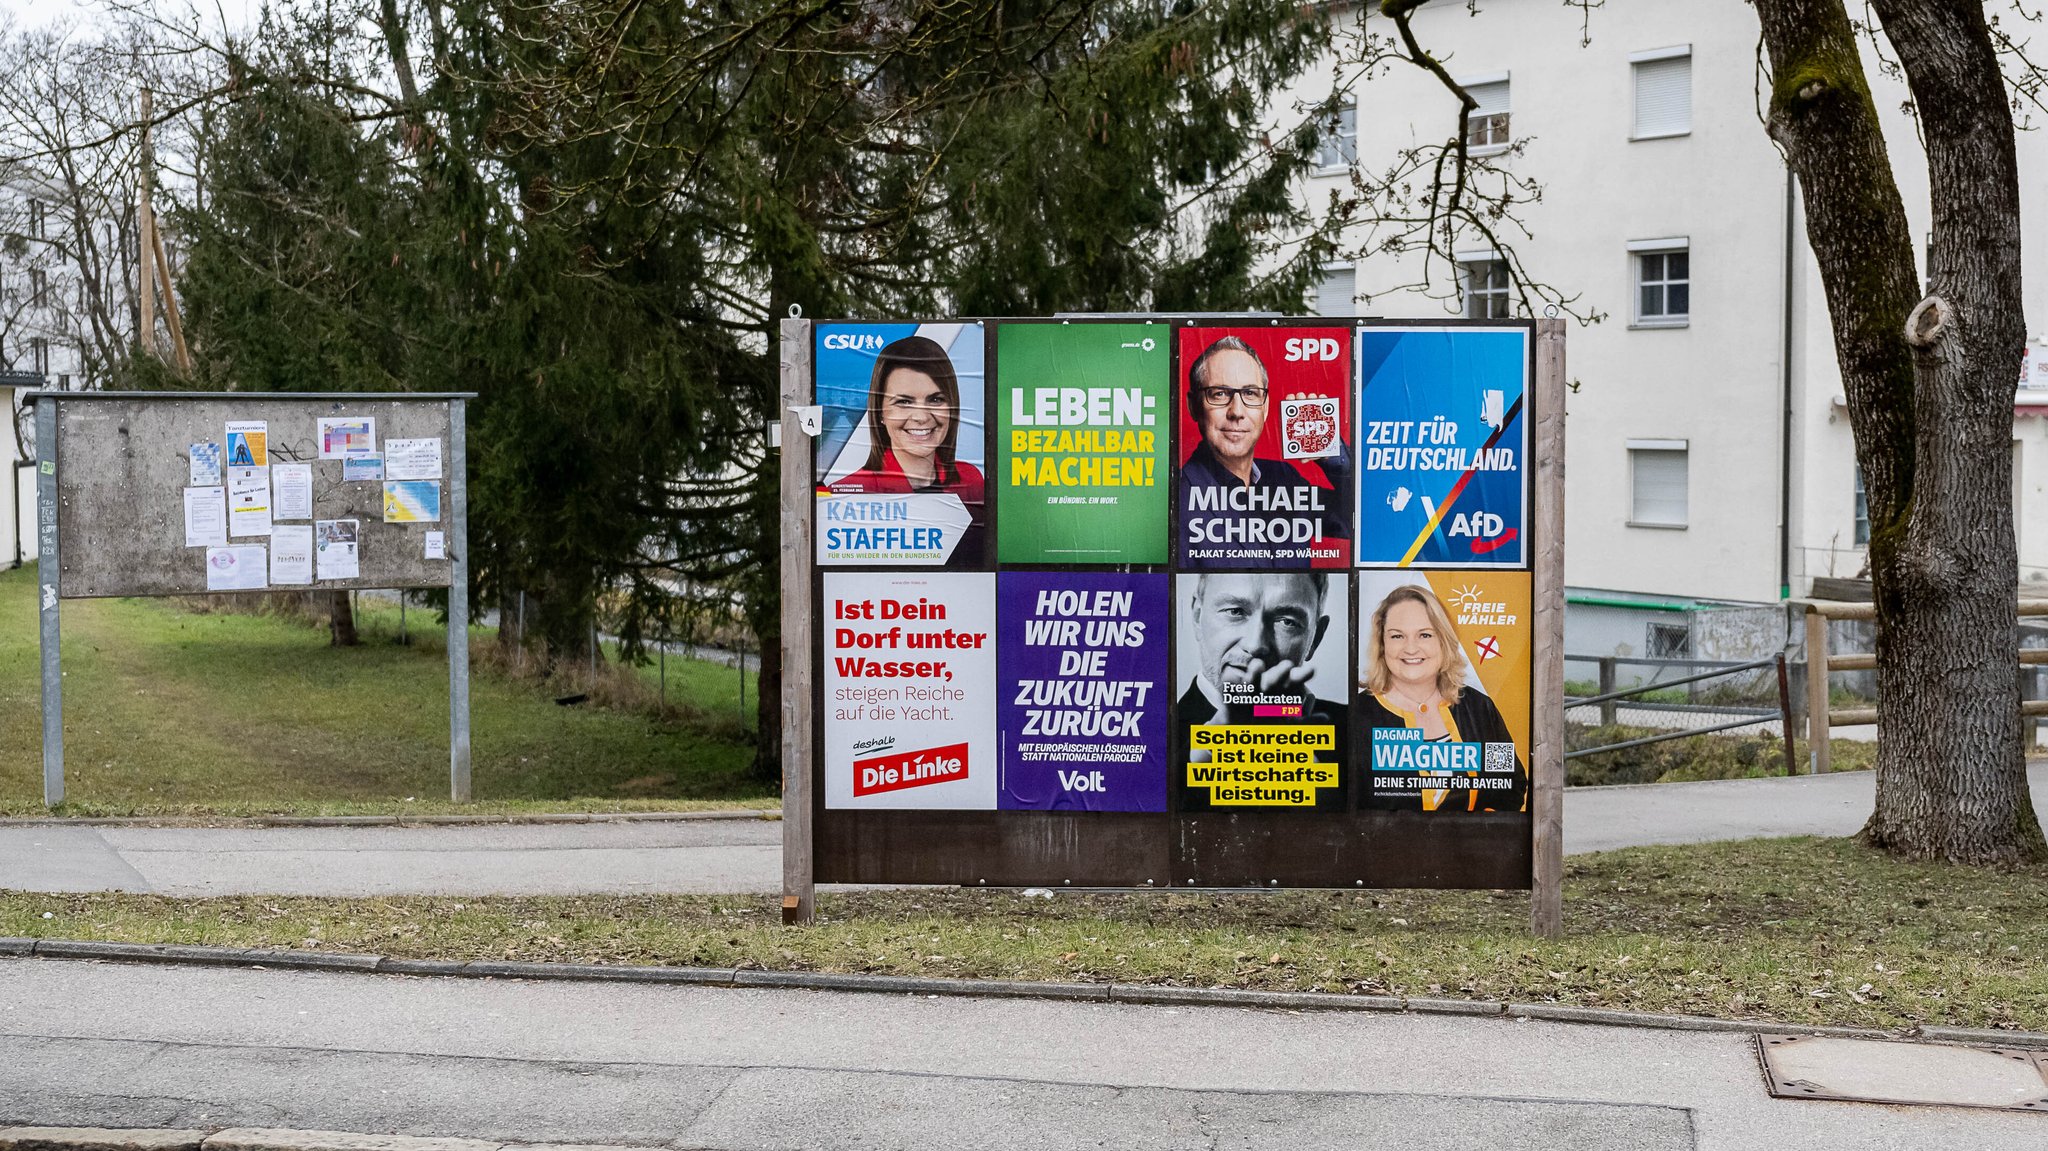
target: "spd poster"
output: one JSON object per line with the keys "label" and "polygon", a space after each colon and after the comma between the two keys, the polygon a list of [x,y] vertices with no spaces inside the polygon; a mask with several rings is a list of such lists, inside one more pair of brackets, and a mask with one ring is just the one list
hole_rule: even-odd
{"label": "spd poster", "polygon": [[829,808],[992,809],[996,808],[994,607],[995,576],[982,573],[903,573],[828,572],[823,576],[825,806]]}
{"label": "spd poster", "polygon": [[1188,327],[1179,330],[1180,465],[1177,477],[1176,554],[1188,570],[1286,570],[1349,568],[1353,553],[1350,328],[1268,327]]}
{"label": "spd poster", "polygon": [[1358,328],[1359,436],[1363,465],[1359,472],[1360,567],[1525,568],[1528,555],[1525,403],[1529,356],[1527,328],[1446,327]]}
{"label": "spd poster", "polygon": [[816,327],[816,399],[822,410],[822,431],[816,441],[816,556],[819,564],[981,569],[986,559],[984,332],[981,324],[827,324]]}
{"label": "spd poster", "polygon": [[1486,811],[1527,812],[1531,718],[1531,574],[1495,571],[1372,572],[1358,575],[1359,683],[1354,709],[1366,749],[1368,788],[1362,807],[1446,814]]}
{"label": "spd poster", "polygon": [[1343,573],[1289,572],[1185,574],[1175,577],[1174,601],[1178,616],[1176,686],[1186,685],[1178,698],[1180,810],[1259,808],[1345,810],[1345,752],[1348,742],[1350,588]]}
{"label": "spd poster", "polygon": [[1003,572],[999,575],[1000,807],[1007,810],[1166,811],[1166,756],[1170,691],[1167,662],[1168,576],[1161,574]]}
{"label": "spd poster", "polygon": [[1164,324],[1016,324],[998,326],[996,344],[1000,509],[997,554],[1002,563],[1159,564],[1167,563],[1168,435],[1170,428],[1170,329]]}

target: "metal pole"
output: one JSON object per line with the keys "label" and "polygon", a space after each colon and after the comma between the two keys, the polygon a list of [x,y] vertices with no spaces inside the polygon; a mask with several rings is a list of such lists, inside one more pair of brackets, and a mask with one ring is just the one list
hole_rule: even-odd
{"label": "metal pole", "polygon": [[524,653],[524,612],[526,600],[525,592],[522,587],[518,594],[516,646],[515,647],[515,670],[523,671]]}
{"label": "metal pole", "polygon": [[455,803],[469,802],[472,797],[471,757],[469,628],[466,484],[466,401],[459,399],[449,400],[449,460],[450,520],[447,526],[446,544],[451,565],[448,599],[448,654],[450,686],[451,763],[451,798]]}
{"label": "metal pole", "polygon": [[1828,619],[1808,605],[1806,617],[1806,648],[1809,744],[1809,774],[1826,774],[1829,770],[1830,749]]}
{"label": "metal pole", "polygon": [[665,630],[659,651],[660,685],[659,704],[661,711],[665,714],[666,702],[666,651],[668,644],[668,638]]}
{"label": "metal pole", "polygon": [[49,396],[36,398],[36,428],[38,461],[37,492],[39,547],[38,579],[40,612],[41,704],[44,795],[45,806],[55,808],[63,803],[64,792],[59,603],[60,556],[58,532],[57,443],[57,401]]}
{"label": "metal pole", "polygon": [[1789,673],[1785,653],[1779,652],[1776,659],[1777,682],[1782,721],[1782,732],[1785,749],[1785,772],[1788,777],[1795,773],[1795,754]]}
{"label": "metal pole", "polygon": [[406,592],[401,588],[400,597],[401,624],[399,642],[402,646],[408,644],[406,605]]}

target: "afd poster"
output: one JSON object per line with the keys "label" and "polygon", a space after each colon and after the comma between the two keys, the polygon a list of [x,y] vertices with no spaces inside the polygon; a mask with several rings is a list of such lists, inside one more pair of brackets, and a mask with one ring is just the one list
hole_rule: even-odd
{"label": "afd poster", "polygon": [[1162,574],[1003,572],[998,577],[1000,808],[1010,810],[1166,811],[1168,712],[1172,690],[1167,676],[1169,576]]}
{"label": "afd poster", "polygon": [[997,327],[996,354],[1000,509],[997,554],[1001,563],[1160,564],[1167,562],[1168,436],[1170,429],[1170,329],[1164,324],[1013,324]]}
{"label": "afd poster", "polygon": [[1527,421],[1525,414],[1529,349],[1527,328],[1437,327],[1371,327],[1358,329],[1359,438],[1363,464],[1359,472],[1360,566],[1373,567],[1521,568],[1527,565]]}
{"label": "afd poster", "polygon": [[1368,572],[1358,575],[1359,685],[1354,709],[1367,749],[1368,791],[1362,807],[1446,814],[1487,811],[1524,812],[1528,810],[1531,718],[1532,584],[1529,572],[1476,571]]}
{"label": "afd poster", "polygon": [[1296,572],[1183,574],[1175,577],[1174,598],[1178,615],[1175,684],[1186,685],[1179,698],[1181,811],[1246,807],[1345,810],[1345,749],[1348,743],[1350,588],[1344,574]]}
{"label": "afd poster", "polygon": [[1192,570],[1276,570],[1349,568],[1353,552],[1351,413],[1351,329],[1267,326],[1262,327],[1192,327],[1179,329],[1180,462],[1177,478],[1176,552],[1183,567]]}
{"label": "afd poster", "polygon": [[844,570],[823,575],[825,806],[831,808],[995,809],[996,805],[995,710],[995,575],[984,573],[875,573]]}
{"label": "afd poster", "polygon": [[980,569],[986,562],[984,331],[980,323],[908,324],[827,324],[816,327],[816,400],[822,409],[822,429],[816,441],[816,557],[819,564]]}

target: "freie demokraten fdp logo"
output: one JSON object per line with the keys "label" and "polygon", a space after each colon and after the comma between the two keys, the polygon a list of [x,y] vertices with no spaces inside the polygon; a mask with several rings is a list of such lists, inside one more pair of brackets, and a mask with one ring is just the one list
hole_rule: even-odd
{"label": "freie demokraten fdp logo", "polygon": [[967,779],[969,775],[969,745],[964,742],[929,749],[898,752],[854,761],[853,794],[857,797]]}

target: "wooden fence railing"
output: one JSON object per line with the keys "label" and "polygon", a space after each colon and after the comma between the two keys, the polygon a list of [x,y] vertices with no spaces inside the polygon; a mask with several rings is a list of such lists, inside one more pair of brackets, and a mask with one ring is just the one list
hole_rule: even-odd
{"label": "wooden fence railing", "polygon": [[[1828,622],[1835,620],[1874,620],[1875,606],[1868,603],[1808,602],[1804,603],[1807,662],[1806,679],[1810,774],[1829,772],[1829,731],[1831,727],[1876,724],[1878,707],[1830,709],[1829,672],[1877,669],[1875,653],[1830,654]],[[2048,617],[2048,600],[2019,600],[2019,617]],[[2048,649],[2024,649],[2019,652],[2018,667],[2048,665]],[[2020,713],[2024,717],[2048,716],[2048,700],[2023,700]]]}

